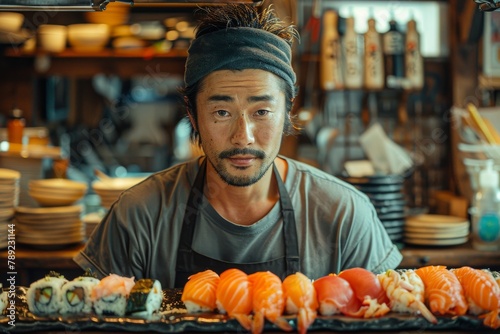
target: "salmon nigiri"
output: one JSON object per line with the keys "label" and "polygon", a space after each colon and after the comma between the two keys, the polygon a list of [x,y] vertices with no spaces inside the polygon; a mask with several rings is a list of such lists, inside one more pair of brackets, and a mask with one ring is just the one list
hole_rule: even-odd
{"label": "salmon nigiri", "polygon": [[251,285],[247,274],[238,269],[232,268],[221,273],[219,282],[216,293],[216,304],[220,313],[227,313],[228,316],[236,318],[241,325],[247,330],[251,330],[251,320],[249,315],[251,312],[253,307],[252,302],[252,294]]}
{"label": "salmon nigiri", "polygon": [[294,328],[283,318],[283,314],[285,307],[285,301],[282,286],[282,282],[280,278],[274,274],[268,271],[262,271],[249,275],[249,279],[252,285],[253,293],[253,308],[254,316],[252,324],[252,333],[255,334],[262,333],[264,326],[264,320],[266,319],[277,326],[281,329],[286,331],[290,331]]}
{"label": "salmon nigiri", "polygon": [[213,311],[216,307],[216,291],[220,278],[218,274],[211,270],[205,270],[205,271],[194,274],[189,277],[187,282],[184,287],[181,299],[184,303],[189,314],[190,313]]}
{"label": "salmon nigiri", "polygon": [[465,298],[463,289],[457,277],[444,266],[427,266],[414,270],[424,283],[425,291],[425,298],[431,311],[436,314],[465,315],[468,309],[468,306]]}
{"label": "salmon nigiri", "polygon": [[500,320],[498,316],[500,309],[500,288],[491,273],[485,271],[465,266],[460,268],[452,270],[452,271],[458,278],[464,290],[465,295],[469,304],[469,311],[474,314],[484,316],[484,324],[495,329],[500,328]]}
{"label": "salmon nigiri", "polygon": [[367,318],[380,317],[386,314],[390,311],[389,305],[389,300],[377,276],[367,269],[357,267],[347,269],[340,272],[338,276],[346,280],[350,285],[354,292],[355,297],[362,303],[363,307],[359,310],[357,315],[354,316]]}
{"label": "salmon nigiri", "polygon": [[283,290],[285,298],[286,308],[286,312],[290,314],[297,314],[297,321],[298,333],[305,334],[310,325],[315,321],[317,314],[318,303],[315,289],[310,279],[302,273],[298,272],[288,276],[283,281]]}

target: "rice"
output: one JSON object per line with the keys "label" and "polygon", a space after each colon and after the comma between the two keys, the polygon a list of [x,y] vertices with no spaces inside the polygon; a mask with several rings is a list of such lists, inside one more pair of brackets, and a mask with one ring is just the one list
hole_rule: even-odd
{"label": "rice", "polygon": [[52,315],[57,313],[61,310],[62,302],[61,288],[68,280],[64,278],[65,277],[54,272],[50,272],[47,276],[32,283],[28,289],[26,296],[29,310],[33,313],[39,315]]}
{"label": "rice", "polygon": [[61,312],[62,314],[71,313],[80,313],[87,314],[92,312],[92,305],[91,295],[92,289],[100,282],[96,277],[82,276],[76,278],[72,281],[65,283],[62,288],[62,303]]}
{"label": "rice", "polygon": [[146,279],[140,279],[135,284],[131,291],[129,296],[126,310],[126,314],[135,317],[150,319],[153,314],[159,312],[163,298],[163,293],[161,284],[158,280]]}
{"label": "rice", "polygon": [[187,313],[192,314],[190,313],[207,312],[211,312],[212,310],[212,308],[204,306],[201,305],[192,301],[187,300],[183,302],[186,308],[187,312]]}

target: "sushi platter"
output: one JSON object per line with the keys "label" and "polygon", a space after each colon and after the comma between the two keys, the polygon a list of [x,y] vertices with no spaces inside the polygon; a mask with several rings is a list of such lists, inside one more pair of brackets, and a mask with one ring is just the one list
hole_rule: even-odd
{"label": "sushi platter", "polygon": [[[74,315],[37,316],[29,312],[26,299],[27,287],[18,287],[16,291],[16,322],[12,332],[53,331],[65,330],[92,331],[96,330],[137,332],[138,331],[164,333],[203,332],[240,332],[244,330],[237,321],[223,314],[211,313],[188,314],[181,300],[182,289],[164,289],[161,310],[157,316],[147,320],[133,317],[98,316],[94,315],[88,316]],[[451,330],[455,329],[476,331],[482,328],[486,329],[478,317],[468,316],[453,317],[449,316],[439,316],[437,324],[430,324],[423,317],[419,316],[391,313],[381,318],[373,319],[355,319],[341,315],[327,316],[319,316],[309,328],[309,331],[327,330],[332,331],[364,331],[397,330]],[[280,331],[277,327],[270,323],[265,323],[264,331]],[[9,318],[3,316],[0,320],[0,326],[9,329]],[[285,316],[294,328],[296,325],[296,316]]]}

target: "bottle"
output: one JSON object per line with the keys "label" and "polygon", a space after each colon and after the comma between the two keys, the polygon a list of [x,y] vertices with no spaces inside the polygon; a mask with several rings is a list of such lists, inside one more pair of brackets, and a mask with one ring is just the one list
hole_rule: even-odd
{"label": "bottle", "polygon": [[408,86],[406,88],[414,90],[420,90],[423,88],[424,84],[423,58],[422,57],[420,47],[420,36],[417,30],[416,26],[416,22],[412,17],[407,23],[407,28],[405,44],[405,63],[406,77]]}
{"label": "bottle", "polygon": [[340,38],[337,27],[338,21],[338,15],[335,10],[329,9],[323,15],[323,26],[320,55],[320,86],[325,91],[343,88],[343,82],[341,60]]}
{"label": "bottle", "polygon": [[472,220],[472,242],[473,248],[480,250],[491,251],[500,250],[500,200],[499,177],[498,171],[493,170],[493,160],[488,160],[485,168],[479,173],[479,189],[474,198],[474,206],[472,211],[473,215]]}
{"label": "bottle", "polygon": [[373,90],[382,89],[384,85],[384,69],[381,40],[380,35],[376,29],[376,22],[373,18],[369,18],[368,23],[368,29],[364,36],[364,84],[366,89],[371,89]]}
{"label": "bottle", "polygon": [[361,89],[363,82],[360,42],[359,35],[355,32],[354,25],[354,17],[351,16],[346,19],[346,29],[342,43],[342,47],[344,58],[344,81],[346,89]]}
{"label": "bottle", "polygon": [[23,114],[22,110],[18,108],[14,108],[11,112],[7,124],[7,128],[8,138],[9,144],[15,144],[12,146],[18,146],[22,144],[24,128],[25,128],[25,119],[23,118]]}
{"label": "bottle", "polygon": [[383,43],[384,65],[386,80],[386,88],[402,88],[404,84],[405,73],[404,62],[404,35],[398,28],[397,23],[392,17],[389,23],[389,30],[383,34]]}

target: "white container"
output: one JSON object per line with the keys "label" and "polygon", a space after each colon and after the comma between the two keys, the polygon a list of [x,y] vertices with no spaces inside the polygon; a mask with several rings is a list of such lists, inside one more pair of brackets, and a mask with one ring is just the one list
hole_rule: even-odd
{"label": "white container", "polygon": [[12,12],[0,12],[0,31],[9,32],[16,32],[20,31],[21,28],[24,21],[24,15],[20,13]]}
{"label": "white container", "polygon": [[67,37],[67,27],[63,25],[41,25],[38,29],[38,44],[41,50],[55,53],[64,51],[66,47]]}
{"label": "white container", "polygon": [[473,206],[470,211],[472,218],[472,244],[475,249],[486,251],[496,251],[500,250],[500,196],[499,173],[493,169],[493,161],[489,159],[487,167],[481,171],[479,177],[479,189],[475,196]]}
{"label": "white container", "polygon": [[71,46],[77,51],[98,51],[103,49],[108,42],[110,34],[110,29],[108,25],[104,24],[73,24],[68,26],[68,40]]}

